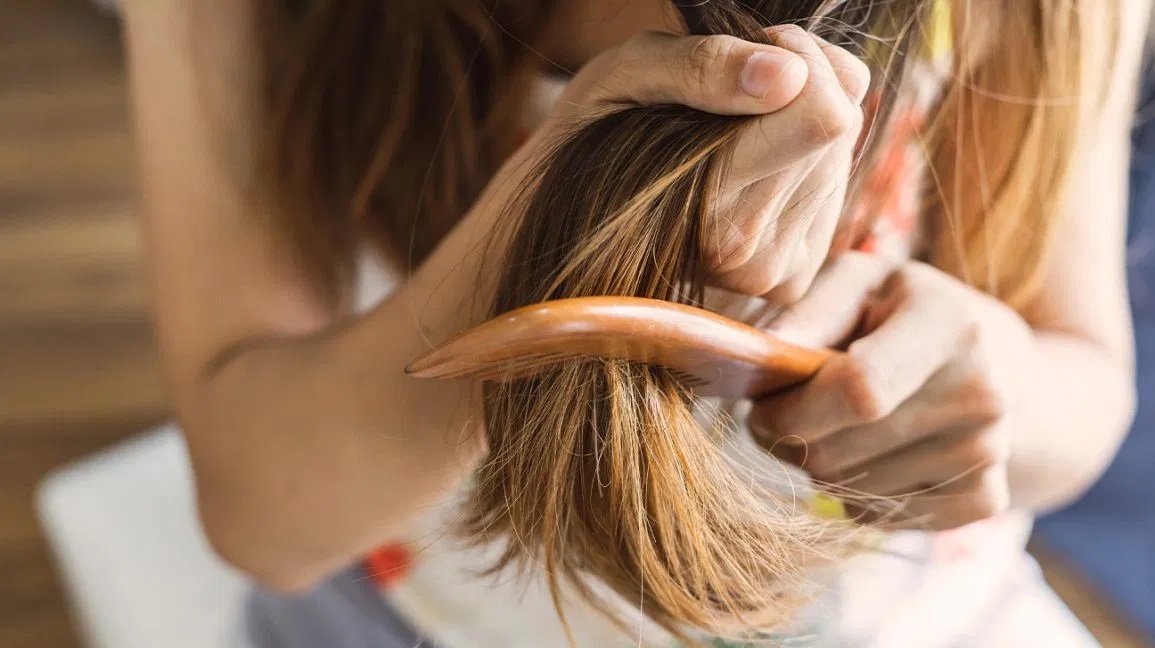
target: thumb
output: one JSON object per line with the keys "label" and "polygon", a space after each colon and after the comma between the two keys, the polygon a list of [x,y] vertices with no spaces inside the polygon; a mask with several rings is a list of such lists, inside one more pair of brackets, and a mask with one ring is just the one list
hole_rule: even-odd
{"label": "thumb", "polygon": [[644,33],[596,59],[583,71],[596,78],[591,99],[619,101],[625,99],[646,105],[676,103],[712,113],[730,115],[763,115],[783,109],[801,94],[809,76],[809,66],[801,56],[787,49],[771,45],[755,43],[724,35],[684,37],[657,33]]}
{"label": "thumb", "polygon": [[870,298],[890,274],[893,268],[890,264],[865,254],[851,252],[841,255],[829,264],[816,278],[809,292],[800,300],[786,309],[767,326],[766,330],[791,343],[814,348],[838,347],[844,345],[859,325]]}

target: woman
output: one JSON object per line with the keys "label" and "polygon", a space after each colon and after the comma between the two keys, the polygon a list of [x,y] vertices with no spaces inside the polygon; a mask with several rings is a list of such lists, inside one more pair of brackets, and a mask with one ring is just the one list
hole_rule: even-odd
{"label": "woman", "polygon": [[[465,570],[479,564],[464,552],[426,551],[409,565],[413,545],[389,543],[422,537],[427,512],[455,492],[484,452],[467,385],[411,380],[400,369],[427,347],[478,320],[474,298],[487,238],[533,159],[565,125],[608,101],[678,103],[714,113],[761,116],[736,148],[734,193],[751,197],[711,224],[715,283],[790,306],[772,328],[813,345],[849,345],[846,356],[827,365],[806,387],[756,404],[749,418],[753,435],[776,452],[801,439],[808,454],[793,459],[821,480],[847,481],[863,493],[903,498],[904,513],[938,528],[955,528],[1014,509],[1033,512],[1067,502],[1094,480],[1116,449],[1131,412],[1130,347],[1122,256],[1129,117],[1147,3],[1035,3],[955,2],[945,10],[959,42],[953,55],[976,66],[1043,48],[1074,47],[1034,23],[1061,30],[1077,9],[1086,35],[1075,61],[1089,71],[1111,69],[1104,101],[1068,133],[1043,119],[1042,134],[1071,145],[1072,173],[997,179],[1064,199],[1062,214],[1006,217],[1006,204],[983,205],[985,184],[975,168],[931,166],[951,205],[1005,217],[963,233],[961,250],[948,236],[892,236],[885,231],[957,232],[949,208],[914,210],[922,177],[898,163],[901,191],[866,208],[891,214],[854,246],[894,254],[853,254],[841,215],[869,79],[866,68],[846,51],[791,28],[775,30],[773,47],[716,37],[686,37],[667,3],[657,0],[589,0],[483,10],[470,3],[321,3],[314,9],[142,0],[124,6],[139,137],[146,234],[154,271],[160,344],[196,472],[201,518],[217,552],[269,589],[302,593],[368,555],[387,597],[376,596],[354,570],[301,597],[258,596],[251,611],[250,640],[259,645],[411,645],[422,635],[448,645],[556,645],[560,633],[533,597],[488,585],[475,597]],[[954,625],[910,626],[914,602],[895,596],[884,603],[899,619],[855,619],[856,602],[816,613],[843,645],[992,644],[982,596]],[[556,106],[503,106],[538,69],[507,53],[526,34],[541,57],[578,72]],[[993,250],[973,243],[1000,224],[1020,229],[998,241],[1029,241],[1013,251],[1028,272],[992,262],[966,263]],[[367,247],[362,273],[381,272],[395,288],[348,309],[352,270]],[[1013,546],[1013,525],[1004,518],[958,539],[959,551]],[[1006,564],[962,562],[953,572],[1012,575],[980,588],[1043,587]],[[479,124],[450,120],[467,78],[488,88]],[[956,149],[996,149],[1017,139],[978,142],[980,118],[961,117],[950,133]],[[1115,59],[1095,54],[1096,19],[1119,30]],[[269,113],[281,124],[271,168],[261,153]],[[470,149],[462,144],[473,125],[499,134]],[[972,90],[975,100],[1015,105],[1016,97]],[[995,37],[1033,34],[1014,55]],[[1038,75],[1064,69],[1056,55],[1039,59]],[[587,645],[604,645],[605,630],[590,620]],[[795,191],[786,205],[768,206],[783,186]],[[920,535],[916,550],[944,551]],[[521,613],[508,625],[497,620],[516,605]],[[1037,145],[1038,169],[1055,170]],[[1048,229],[1052,254],[1034,234]],[[295,26],[293,11],[317,11]],[[1023,132],[1039,127],[1021,113]],[[283,40],[268,38],[284,22]]]}

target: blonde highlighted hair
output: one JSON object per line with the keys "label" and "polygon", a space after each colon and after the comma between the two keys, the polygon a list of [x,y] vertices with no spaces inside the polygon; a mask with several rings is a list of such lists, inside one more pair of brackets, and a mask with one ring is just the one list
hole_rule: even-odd
{"label": "blonde highlighted hair", "polygon": [[[500,567],[514,563],[542,566],[560,603],[564,585],[612,613],[591,582],[603,582],[676,635],[692,629],[735,635],[775,628],[791,615],[812,568],[853,548],[848,526],[823,520],[805,506],[751,478],[760,468],[737,464],[725,453],[725,426],[704,423],[703,405],[670,373],[651,366],[575,359],[531,379],[487,386],[483,403],[490,455],[478,471],[468,525],[473,538],[508,540]],[[281,206],[275,226],[337,304],[346,294],[357,241],[367,238],[400,257],[420,262],[468,208],[515,142],[516,113],[538,61],[529,52],[550,13],[545,1],[453,0],[326,0],[270,28],[270,120],[268,187]],[[1084,118],[1102,92],[1115,36],[1116,2],[1109,0],[958,0],[949,7],[955,49],[950,80],[922,136],[931,165],[923,203],[931,261],[1018,308],[1030,303],[1045,267]],[[713,193],[726,173],[731,147],[746,118],[715,116],[683,107],[622,105],[579,125],[552,146],[508,215],[512,242],[501,265],[492,313],[548,299],[590,295],[629,295],[700,304],[705,280],[700,238]],[[680,7],[698,33],[726,33],[758,42],[769,24],[801,22],[868,58],[883,97],[872,132],[885,137],[907,73],[939,6],[929,0],[710,0]],[[878,139],[865,145],[859,169],[870,170]]]}

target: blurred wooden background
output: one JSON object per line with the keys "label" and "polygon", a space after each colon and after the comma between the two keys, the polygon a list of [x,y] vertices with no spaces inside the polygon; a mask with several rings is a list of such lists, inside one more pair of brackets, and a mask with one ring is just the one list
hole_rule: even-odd
{"label": "blurred wooden background", "polygon": [[165,402],[150,336],[147,298],[132,207],[132,155],[117,23],[82,0],[0,0],[0,646],[7,648],[73,648],[77,644],[30,501],[34,485],[49,469],[127,436],[164,417]]}
{"label": "blurred wooden background", "polygon": [[[151,338],[147,296],[133,207],[133,164],[117,23],[84,0],[0,0],[0,648],[73,648],[78,645],[68,619],[66,600],[56,584],[51,558],[35,520],[31,498],[35,484],[48,470],[137,432],[165,416],[165,400]],[[1052,561],[1044,560],[1051,580],[1107,646],[1132,648],[1140,644],[1077,578]]]}

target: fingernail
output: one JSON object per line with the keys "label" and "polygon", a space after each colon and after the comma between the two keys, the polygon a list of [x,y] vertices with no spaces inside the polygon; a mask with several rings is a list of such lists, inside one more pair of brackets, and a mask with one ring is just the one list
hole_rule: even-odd
{"label": "fingernail", "polygon": [[776,84],[782,84],[792,79],[794,74],[802,74],[806,72],[805,64],[799,56],[783,51],[779,52],[759,51],[751,55],[747,60],[741,72],[739,81],[742,91],[751,96],[760,99],[764,98]]}

